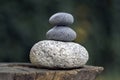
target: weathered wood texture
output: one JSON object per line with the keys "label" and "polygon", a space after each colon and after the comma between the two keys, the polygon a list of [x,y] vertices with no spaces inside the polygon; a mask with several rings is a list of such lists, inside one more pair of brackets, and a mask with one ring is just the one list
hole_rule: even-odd
{"label": "weathered wood texture", "polygon": [[41,68],[36,67],[33,65],[29,63],[0,63],[0,80],[95,80],[96,76],[102,72],[103,70],[103,68],[101,67],[88,66],[84,66],[80,68],[74,69],[69,69],[64,70],[60,69],[60,70],[55,69],[57,70],[49,69],[45,69],[41,67]]}

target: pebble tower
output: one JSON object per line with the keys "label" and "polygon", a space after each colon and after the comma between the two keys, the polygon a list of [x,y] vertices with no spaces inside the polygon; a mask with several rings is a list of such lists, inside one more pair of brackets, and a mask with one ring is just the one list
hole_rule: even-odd
{"label": "pebble tower", "polygon": [[76,32],[72,29],[69,27],[74,21],[74,19],[72,15],[68,13],[63,12],[59,12],[50,17],[49,22],[49,23],[53,25],[54,27],[49,30],[48,31],[46,34],[47,40],[40,41],[35,44],[32,48],[30,52],[30,59],[31,63],[37,66],[48,68],[75,68],[80,67],[86,64],[88,60],[89,56],[87,50],[81,45],[77,43],[71,41],[74,41],[76,37]]}

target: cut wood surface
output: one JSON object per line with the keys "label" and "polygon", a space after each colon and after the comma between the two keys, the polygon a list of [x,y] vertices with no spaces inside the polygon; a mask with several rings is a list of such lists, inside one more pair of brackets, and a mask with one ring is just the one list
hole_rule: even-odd
{"label": "cut wood surface", "polygon": [[32,63],[0,63],[0,80],[95,80],[95,79],[97,76],[98,75],[103,71],[103,67],[92,66],[88,66],[86,65],[80,68],[72,69],[50,69],[39,67],[35,67],[37,66],[30,64]]}

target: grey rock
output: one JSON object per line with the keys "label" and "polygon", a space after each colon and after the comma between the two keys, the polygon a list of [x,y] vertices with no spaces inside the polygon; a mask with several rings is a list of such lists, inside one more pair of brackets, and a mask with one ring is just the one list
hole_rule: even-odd
{"label": "grey rock", "polygon": [[70,28],[68,27],[61,26],[59,27],[54,27],[47,32],[46,35],[47,39],[53,40],[66,41],[71,41],[75,40],[76,36],[76,32]]}
{"label": "grey rock", "polygon": [[80,67],[84,65],[85,65],[88,60],[89,56],[87,50],[82,46],[76,43],[70,42],[52,41],[54,40],[42,40],[44,41],[40,41],[33,46],[30,52],[30,60],[32,64],[42,67],[53,68],[73,68]]}
{"label": "grey rock", "polygon": [[60,12],[61,13],[57,13],[50,17],[49,22],[50,24],[55,25],[69,25],[73,23],[74,21],[74,19],[72,15],[68,13]]}

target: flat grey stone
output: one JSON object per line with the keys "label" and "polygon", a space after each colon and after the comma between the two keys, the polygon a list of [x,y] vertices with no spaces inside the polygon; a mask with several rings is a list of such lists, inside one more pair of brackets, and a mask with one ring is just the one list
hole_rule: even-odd
{"label": "flat grey stone", "polygon": [[63,42],[59,41],[47,40],[42,40],[44,41],[40,41],[33,46],[30,52],[30,59],[31,63],[37,65],[37,66],[41,66],[51,68],[73,68],[80,67],[84,65],[85,65],[88,60],[89,56],[87,51],[84,47],[79,44],[71,42]]}
{"label": "flat grey stone", "polygon": [[57,13],[50,17],[49,22],[50,24],[55,25],[69,25],[73,23],[74,21],[74,19],[72,15],[68,13],[60,12],[58,13]]}
{"label": "flat grey stone", "polygon": [[76,32],[70,28],[68,27],[61,26],[59,27],[54,27],[47,32],[46,35],[47,39],[53,40],[66,41],[72,41],[76,39]]}

